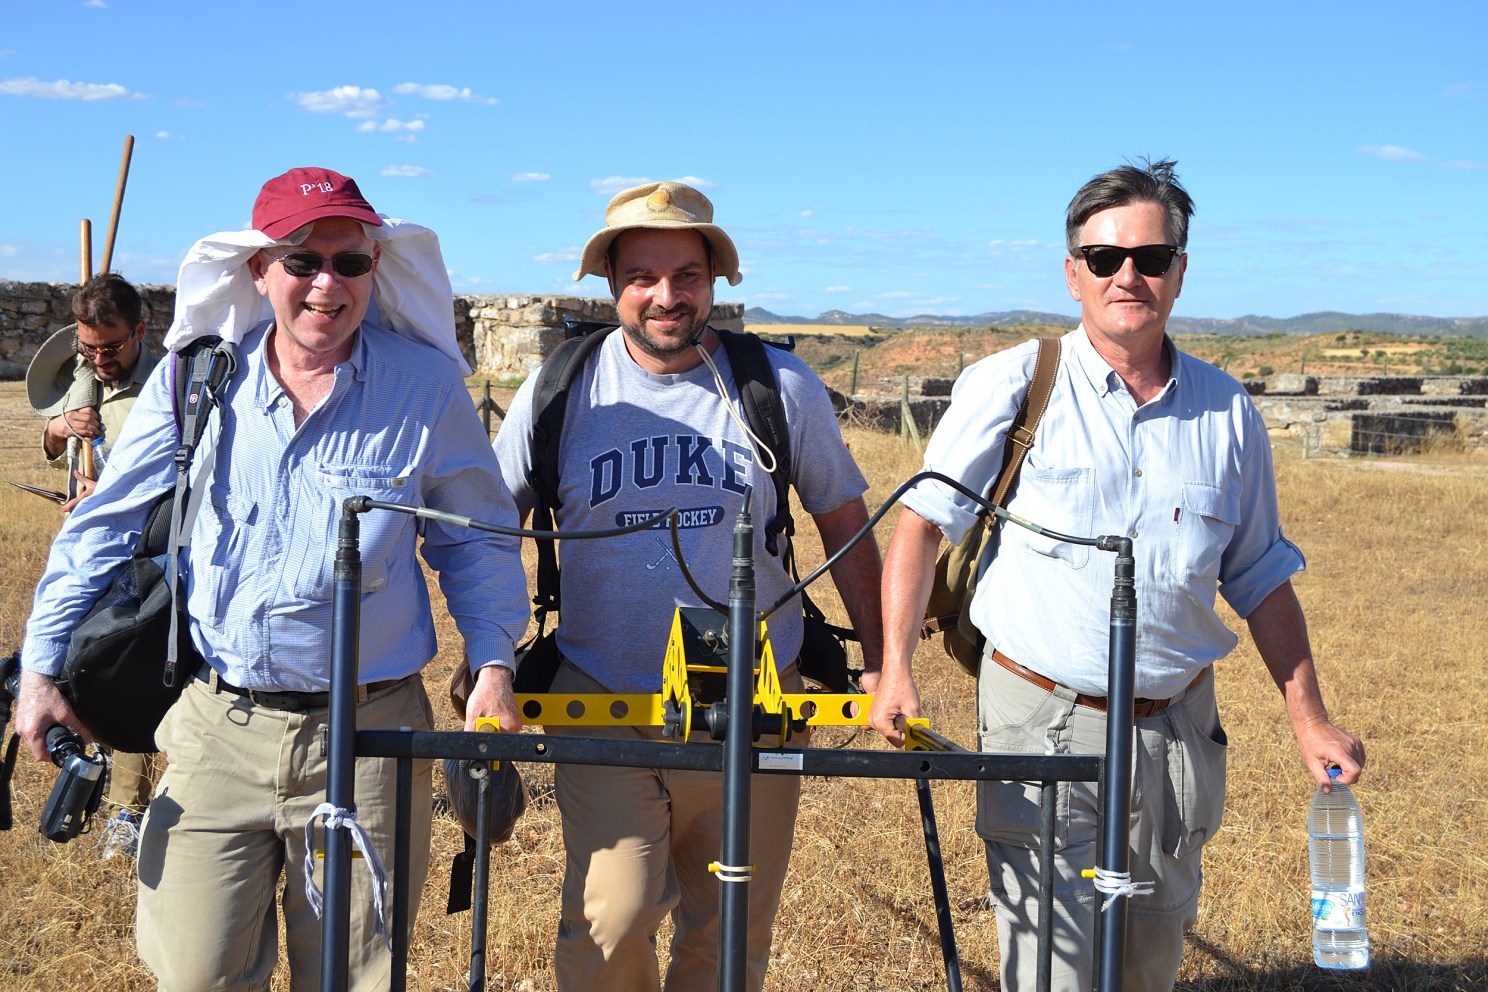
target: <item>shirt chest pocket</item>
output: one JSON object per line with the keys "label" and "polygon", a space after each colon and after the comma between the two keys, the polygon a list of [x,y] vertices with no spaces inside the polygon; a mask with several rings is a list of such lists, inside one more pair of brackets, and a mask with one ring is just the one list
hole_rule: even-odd
{"label": "shirt chest pocket", "polygon": [[1183,510],[1178,544],[1181,566],[1192,581],[1205,583],[1205,588],[1211,588],[1218,579],[1223,555],[1230,543],[1240,520],[1240,492],[1208,483],[1184,482],[1182,501]]}
{"label": "shirt chest pocket", "polygon": [[[1062,468],[1058,469],[1024,466],[1011,507],[1012,512],[1042,527],[1073,536],[1087,537],[1093,527],[1096,502],[1095,470],[1091,468]],[[1083,568],[1089,558],[1089,547],[1072,544],[1005,523],[1001,539],[1020,545],[1025,551],[1046,559],[1055,559],[1072,568]]]}
{"label": "shirt chest pocket", "polygon": [[[422,506],[421,495],[413,467],[320,465],[311,468],[300,477],[303,481],[293,501],[289,531],[286,578],[295,597],[315,601],[329,600],[333,587],[333,563],[345,499],[364,495],[378,502],[411,507]],[[373,509],[358,515],[363,593],[378,592],[401,570],[415,569],[416,520],[412,515],[392,510]]]}

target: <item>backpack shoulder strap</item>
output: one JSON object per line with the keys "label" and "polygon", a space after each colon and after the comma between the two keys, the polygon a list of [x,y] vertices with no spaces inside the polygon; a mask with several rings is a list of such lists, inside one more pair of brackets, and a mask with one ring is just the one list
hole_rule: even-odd
{"label": "backpack shoulder strap", "polygon": [[775,469],[772,475],[776,496],[776,513],[765,525],[765,545],[771,555],[780,555],[778,536],[783,533],[789,542],[794,533],[794,524],[789,507],[789,487],[793,476],[788,427],[776,375],[767,355],[765,342],[755,334],[715,328],[724,346],[751,430],[769,447],[774,457]]}
{"label": "backpack shoulder strap", "polygon": [[[570,389],[575,378],[616,325],[603,325],[590,329],[584,327],[579,335],[565,339],[547,357],[538,371],[532,398],[532,484],[535,492],[534,523],[538,529],[555,530],[555,512],[559,505],[559,446],[565,422]],[[555,546],[553,540],[537,540],[536,594],[533,601],[542,624],[547,611],[559,609],[559,572]]]}
{"label": "backpack shoulder strap", "polygon": [[[1032,446],[1037,428],[1050,399],[1061,357],[1061,340],[1057,339],[1040,339],[1034,373],[1030,385],[1005,441],[1003,463],[991,501],[999,507],[1004,507],[1027,452]],[[995,518],[989,515],[988,526],[995,526]]]}
{"label": "backpack shoulder strap", "polygon": [[195,673],[181,670],[180,659],[191,655],[188,626],[185,622],[185,595],[179,572],[179,551],[188,544],[197,501],[191,499],[190,467],[212,409],[217,406],[222,388],[237,368],[237,353],[234,345],[215,336],[193,340],[181,351],[171,356],[172,400],[179,441],[174,457],[177,470],[176,486],[172,497],[166,572],[172,599],[164,682],[174,687]]}

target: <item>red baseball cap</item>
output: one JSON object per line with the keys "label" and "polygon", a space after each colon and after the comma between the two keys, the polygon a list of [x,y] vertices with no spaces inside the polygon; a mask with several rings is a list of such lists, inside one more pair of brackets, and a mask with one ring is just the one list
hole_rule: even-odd
{"label": "red baseball cap", "polygon": [[344,217],[379,227],[383,222],[361,193],[355,181],[329,169],[304,167],[293,169],[265,182],[254,204],[252,222],[253,228],[276,240],[313,221],[329,217]]}

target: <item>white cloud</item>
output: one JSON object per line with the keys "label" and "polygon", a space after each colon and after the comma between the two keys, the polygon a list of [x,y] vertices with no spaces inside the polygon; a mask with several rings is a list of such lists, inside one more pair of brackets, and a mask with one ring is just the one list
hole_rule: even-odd
{"label": "white cloud", "polygon": [[426,125],[424,120],[403,121],[395,118],[388,118],[379,124],[375,121],[369,120],[357,125],[356,130],[364,133],[381,132],[385,133],[408,132],[421,132],[425,130]]}
{"label": "white cloud", "polygon": [[393,140],[396,142],[408,144],[414,144],[418,143],[418,137],[414,134],[402,134],[394,136]]}
{"label": "white cloud", "polygon": [[649,178],[630,178],[615,176],[611,176],[603,179],[590,180],[589,185],[596,193],[610,197],[624,189],[650,182]]}
{"label": "white cloud", "polygon": [[824,291],[829,294],[834,293],[842,293],[851,292],[852,290],[851,286],[841,285],[831,286],[825,287]]}
{"label": "white cloud", "polygon": [[7,48],[5,49],[0,49],[0,58],[6,58],[16,54],[16,50]]}
{"label": "white cloud", "polygon": [[686,184],[700,190],[716,189],[717,185],[710,181],[694,176],[687,176],[678,178],[674,181]]}
{"label": "white cloud", "polygon": [[1357,151],[1388,161],[1397,162],[1413,162],[1428,161],[1428,156],[1404,147],[1392,145],[1379,146],[1367,145],[1359,145]]}
{"label": "white cloud", "polygon": [[582,253],[581,249],[577,247],[569,247],[557,251],[547,252],[534,256],[534,261],[543,264],[566,264],[575,263],[580,260]]}
{"label": "white cloud", "polygon": [[105,0],[85,0],[84,6],[88,7],[101,9],[107,6]]}
{"label": "white cloud", "polygon": [[915,294],[908,291],[890,291],[888,292],[876,294],[875,298],[888,300],[905,299],[913,297]]}
{"label": "white cloud", "polygon": [[118,83],[97,84],[58,80],[54,82],[42,82],[35,77],[18,77],[0,81],[0,95],[13,95],[52,99],[94,101],[128,98],[142,98],[143,94],[132,92]]}
{"label": "white cloud", "polygon": [[383,168],[380,173],[382,176],[417,178],[429,178],[435,175],[433,171],[420,166],[410,165],[393,165]]}
{"label": "white cloud", "polygon": [[165,130],[160,130],[155,133],[155,137],[158,139],[169,140],[184,140],[183,136],[175,134]]}
{"label": "white cloud", "polygon": [[1441,165],[1445,168],[1457,170],[1479,171],[1488,169],[1488,162],[1467,160],[1453,160],[1441,162]]}
{"label": "white cloud", "polygon": [[369,118],[377,115],[386,102],[377,90],[350,85],[343,85],[330,90],[294,93],[292,97],[302,109],[314,113],[338,113],[355,118]]}
{"label": "white cloud", "polygon": [[805,218],[813,216],[814,211],[808,208],[809,209],[803,209],[798,212],[798,216]]}
{"label": "white cloud", "polygon": [[394,87],[393,92],[398,95],[411,95],[437,101],[457,101],[491,105],[499,104],[499,99],[492,97],[485,97],[475,93],[467,87],[458,88],[447,84],[421,84],[406,82]]}
{"label": "white cloud", "polygon": [[551,175],[547,173],[535,172],[519,172],[510,177],[512,182],[547,182],[551,180]]}
{"label": "white cloud", "polygon": [[19,250],[17,246],[6,244],[0,246],[0,257],[14,257],[19,254]]}

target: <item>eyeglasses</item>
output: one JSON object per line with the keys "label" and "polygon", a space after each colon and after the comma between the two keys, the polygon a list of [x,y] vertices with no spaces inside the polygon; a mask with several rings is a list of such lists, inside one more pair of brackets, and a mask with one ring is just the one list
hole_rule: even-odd
{"label": "eyeglasses", "polygon": [[366,252],[344,252],[333,255],[329,259],[318,253],[306,250],[301,250],[269,257],[281,263],[288,274],[297,278],[313,277],[321,272],[328,260],[337,275],[347,278],[354,278],[366,275],[373,269],[374,257]]}
{"label": "eyeglasses", "polygon": [[94,346],[75,339],[75,350],[91,361],[112,359],[118,356],[133,338],[132,334],[126,338],[112,344],[103,346]]}
{"label": "eyeglasses", "polygon": [[1077,250],[1084,258],[1092,274],[1100,278],[1113,277],[1122,267],[1128,257],[1132,259],[1138,272],[1145,277],[1160,277],[1169,270],[1173,259],[1181,250],[1177,245],[1151,244],[1130,248],[1108,245],[1092,245],[1080,246]]}

